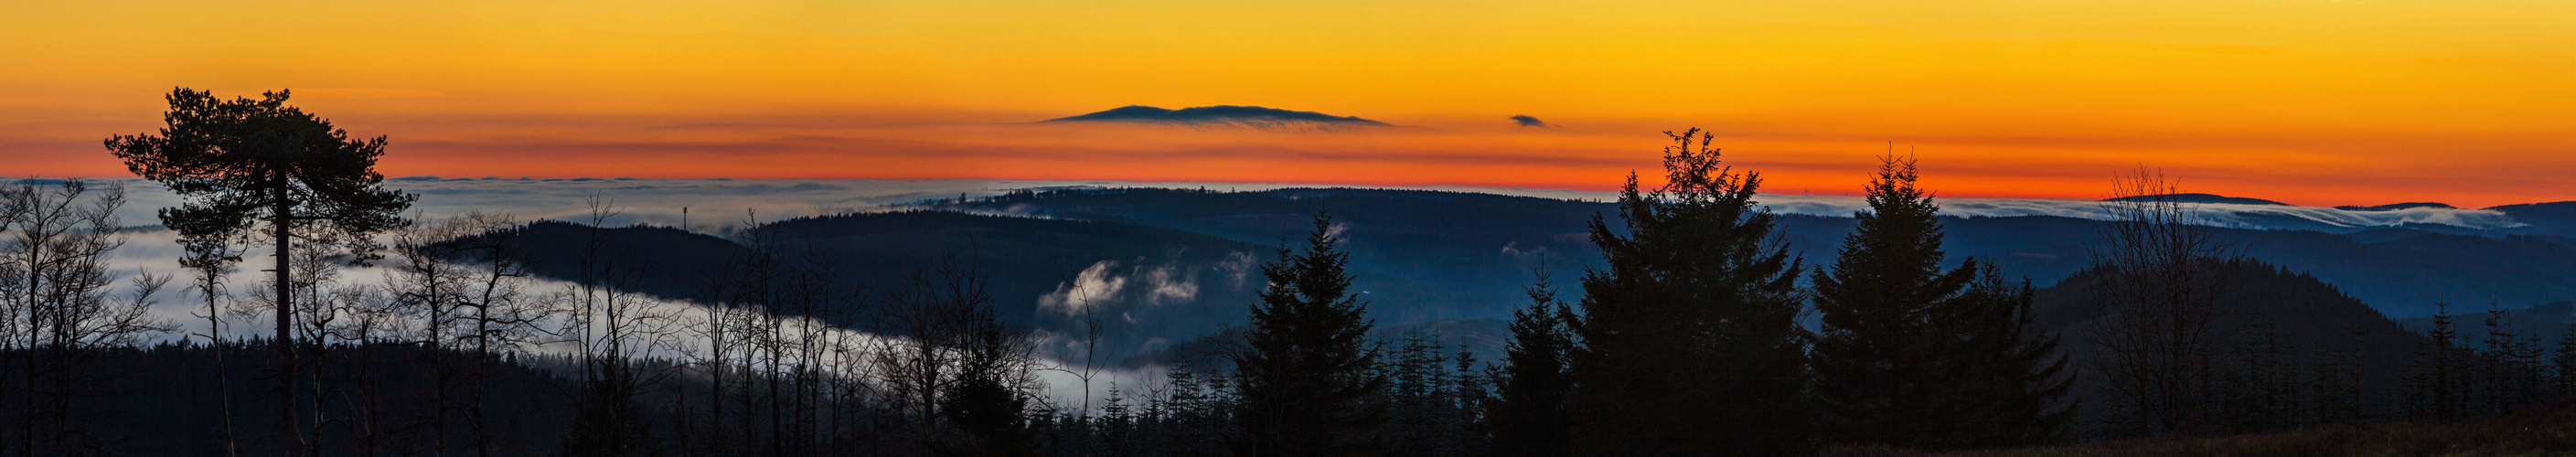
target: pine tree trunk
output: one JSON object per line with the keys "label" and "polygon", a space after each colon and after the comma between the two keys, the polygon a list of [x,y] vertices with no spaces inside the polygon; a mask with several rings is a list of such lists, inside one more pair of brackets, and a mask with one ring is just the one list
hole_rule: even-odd
{"label": "pine tree trunk", "polygon": [[294,390],[297,386],[296,365],[293,330],[290,261],[292,207],[285,178],[274,180],[272,225],[275,239],[275,274],[276,336],[273,342],[279,359],[280,431],[286,456],[303,456],[305,447],[298,429]]}

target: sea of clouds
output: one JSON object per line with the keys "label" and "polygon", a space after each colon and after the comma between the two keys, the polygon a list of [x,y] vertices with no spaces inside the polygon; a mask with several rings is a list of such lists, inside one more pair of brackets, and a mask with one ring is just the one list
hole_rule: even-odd
{"label": "sea of clouds", "polygon": [[[594,200],[615,212],[607,224],[687,225],[693,231],[715,233],[747,223],[817,215],[893,210],[937,200],[985,197],[1023,189],[1123,188],[1146,187],[1252,191],[1298,187],[1333,187],[1319,184],[1001,180],[697,179],[583,178],[451,178],[417,176],[388,179],[386,186],[420,195],[413,213],[433,219],[473,211],[507,213],[521,220],[550,219],[588,221]],[[2523,225],[2501,212],[2480,209],[2418,208],[2389,211],[2354,211],[2332,208],[2280,205],[2194,204],[2205,224],[2241,228],[2295,228],[2277,225],[2283,220],[2355,228],[2417,224],[2441,224],[2476,229],[2506,228]],[[2001,198],[1940,198],[1944,215],[1968,217],[2051,216],[2097,219],[2108,218],[2101,202],[2089,200]],[[1757,200],[1777,213],[1846,216],[1867,208],[1863,197],[1834,195],[1761,195]],[[179,198],[156,184],[133,178],[93,180],[127,186],[129,202],[122,214],[130,225],[153,225],[156,209],[179,204]],[[1439,190],[1592,201],[1612,201],[1617,193],[1601,191],[1424,186],[1397,189]]]}

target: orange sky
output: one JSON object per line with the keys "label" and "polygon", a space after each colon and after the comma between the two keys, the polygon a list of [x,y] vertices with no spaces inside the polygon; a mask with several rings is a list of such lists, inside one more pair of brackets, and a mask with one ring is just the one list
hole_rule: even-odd
{"label": "orange sky", "polygon": [[[1928,1],[1850,0],[1808,2],[1355,0],[1260,2],[958,0],[920,1],[422,1],[404,2],[103,0],[0,8],[0,175],[123,175],[99,139],[156,128],[164,93],[178,85],[238,96],[294,87],[298,104],[362,135],[390,135],[387,174],[686,177],[976,178],[1282,182],[1602,189],[1655,164],[1661,129],[1713,128],[1732,163],[1768,174],[1773,192],[1845,193],[1889,144],[1921,151],[1930,185],[1952,196],[2099,197],[2121,167],[2161,166],[2192,190],[2318,205],[2440,201],[2468,207],[2576,198],[2576,15],[2576,3],[2560,1]],[[1310,131],[1027,123],[1132,104],[1161,106],[1256,105],[1375,119],[1405,127]],[[1514,128],[1509,115],[1533,115],[1561,128]]]}

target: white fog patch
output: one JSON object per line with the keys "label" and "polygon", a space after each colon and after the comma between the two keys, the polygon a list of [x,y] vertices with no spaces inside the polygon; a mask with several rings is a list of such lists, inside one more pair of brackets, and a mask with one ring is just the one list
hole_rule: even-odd
{"label": "white fog patch", "polygon": [[1517,241],[1509,242],[1499,251],[1504,256],[1525,261],[1534,259],[1549,254],[1550,250],[1546,246],[1541,246],[1525,249],[1519,247]]}
{"label": "white fog patch", "polygon": [[950,210],[962,213],[989,216],[1026,218],[1053,219],[1051,215],[1041,213],[1035,206],[1026,204],[1014,204],[997,210],[990,210],[977,208],[957,209]]}
{"label": "white fog patch", "polygon": [[1105,260],[1095,263],[1078,274],[1072,282],[1060,283],[1056,290],[1039,298],[1038,305],[1040,309],[1067,315],[1075,315],[1089,312],[1101,306],[1113,304],[1120,299],[1120,293],[1125,287],[1127,279],[1112,272],[1120,263]]}
{"label": "white fog patch", "polygon": [[1147,270],[1143,276],[1146,284],[1150,286],[1147,302],[1152,305],[1161,305],[1187,303],[1195,299],[1198,292],[1194,271],[1184,270],[1172,265],[1165,265]]}
{"label": "white fog patch", "polygon": [[[1115,305],[1137,301],[1149,306],[1158,306],[1187,303],[1195,299],[1199,292],[1196,268],[1175,264],[1130,267],[1122,271],[1120,261],[1104,260],[1093,264],[1077,274],[1074,280],[1060,283],[1054,291],[1041,296],[1037,303],[1040,309],[1068,316],[1079,315]],[[1132,316],[1122,312],[1121,319],[1132,320]],[[1128,297],[1131,290],[1140,297]]]}
{"label": "white fog patch", "polygon": [[1253,270],[1255,259],[1251,253],[1238,251],[1227,254],[1227,258],[1215,265],[1215,270],[1225,275],[1230,282],[1229,287],[1235,290],[1240,290],[1244,288],[1249,276]]}

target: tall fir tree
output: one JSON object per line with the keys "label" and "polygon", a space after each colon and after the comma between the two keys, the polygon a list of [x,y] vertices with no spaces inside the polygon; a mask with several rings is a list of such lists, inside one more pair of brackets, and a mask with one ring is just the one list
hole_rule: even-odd
{"label": "tall fir tree", "polygon": [[1915,159],[1886,156],[1868,188],[1869,211],[1856,213],[1857,227],[1844,241],[1834,265],[1813,275],[1814,300],[1821,328],[1811,353],[1820,421],[1829,441],[1931,450],[2031,443],[2058,434],[2065,414],[2052,414],[2051,404],[2067,383],[2056,378],[2064,359],[2053,358],[2054,337],[2025,342],[2031,291],[2007,287],[1998,274],[1970,259],[1947,270],[1937,203],[1916,185],[1919,175]]}
{"label": "tall fir tree", "polygon": [[1578,453],[1609,455],[1772,455],[1802,453],[1812,447],[1814,434],[1804,351],[1810,335],[1798,322],[1804,306],[1797,282],[1803,268],[1774,233],[1776,218],[1753,201],[1761,179],[1756,172],[1737,173],[1719,163],[1719,151],[1708,146],[1714,135],[1694,130],[1668,136],[1676,143],[1664,149],[1666,183],[1651,193],[1642,192],[1632,172],[1618,202],[1626,233],[1617,232],[1599,215],[1591,223],[1591,241],[1603,251],[1607,267],[1585,274],[1580,318],[1570,323],[1582,346],[1572,352],[1574,439]]}
{"label": "tall fir tree", "polygon": [[1236,415],[1239,434],[1233,447],[1239,454],[1257,456],[1335,456],[1376,455],[1384,452],[1383,428],[1388,418],[1385,405],[1376,401],[1389,384],[1385,374],[1377,368],[1378,350],[1365,339],[1374,322],[1366,316],[1367,305],[1350,292],[1352,277],[1346,270],[1349,254],[1339,251],[1330,216],[1319,212],[1302,252],[1280,247],[1279,259],[1261,268],[1268,284],[1251,310],[1251,326],[1245,333],[1245,347],[1231,355],[1237,368],[1240,406]]}
{"label": "tall fir tree", "polygon": [[2556,352],[2552,359],[2556,383],[2556,394],[2563,397],[2576,397],[2576,320],[2571,320],[2565,323]]}
{"label": "tall fir tree", "polygon": [[1944,271],[1943,231],[1936,217],[1938,205],[1916,186],[1917,173],[1913,158],[1884,157],[1866,195],[1870,210],[1856,213],[1857,227],[1844,239],[1835,263],[1813,275],[1814,302],[1821,326],[1812,353],[1820,420],[1833,442],[1884,445],[1920,449],[1944,448],[1952,435],[1954,403],[1965,402],[1945,391],[1956,387],[1965,371],[1942,344],[1963,323],[1942,321],[1938,306],[1961,299],[1977,272],[1974,259]]}
{"label": "tall fir tree", "polygon": [[1030,424],[1029,407],[1032,399],[1026,391],[1028,349],[1022,331],[1004,322],[987,306],[968,311],[967,333],[958,346],[961,357],[956,378],[948,388],[940,392],[940,413],[955,433],[932,445],[933,455],[987,457],[1030,456],[1038,454],[1037,436]]}
{"label": "tall fir tree", "polygon": [[1496,392],[1485,423],[1495,455],[1537,457],[1570,455],[1572,451],[1569,433],[1572,427],[1566,402],[1573,386],[1566,360],[1574,342],[1565,325],[1565,315],[1570,312],[1541,272],[1539,280],[1527,289],[1532,306],[1515,311],[1510,328],[1512,336],[1506,347],[1505,364],[1496,374]]}
{"label": "tall fir tree", "polygon": [[1968,402],[1956,405],[1954,433],[1941,447],[1974,448],[2022,446],[2059,442],[2067,439],[2078,404],[2064,401],[2075,385],[2067,356],[2059,351],[2060,336],[2035,328],[2033,306],[2035,292],[2026,279],[2017,284],[2007,282],[1992,264],[1982,266],[1966,294],[1938,309],[1942,321],[1958,324],[1943,352],[1956,361],[1959,383],[1951,392]]}
{"label": "tall fir tree", "polygon": [[2422,332],[2425,344],[2418,354],[2416,372],[2410,375],[2415,392],[2415,419],[2436,422],[2447,422],[2458,419],[2466,406],[2465,398],[2460,393],[2466,386],[2458,334],[2455,328],[2455,315],[2448,312],[2448,301],[2435,302],[2437,312],[2430,317],[2430,326]]}

